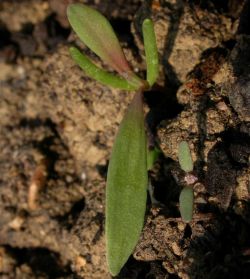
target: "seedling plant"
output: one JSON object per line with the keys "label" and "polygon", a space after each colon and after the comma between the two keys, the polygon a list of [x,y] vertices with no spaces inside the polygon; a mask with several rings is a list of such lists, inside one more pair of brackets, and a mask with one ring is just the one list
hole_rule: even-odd
{"label": "seedling plant", "polygon": [[[67,10],[68,19],[73,29],[85,45],[101,58],[103,62],[110,66],[118,75],[107,71],[95,65],[88,57],[75,47],[70,47],[70,53],[75,62],[80,66],[87,75],[104,84],[112,87],[135,92],[134,97],[120,125],[114,144],[108,169],[106,193],[106,216],[105,229],[108,269],[113,276],[117,275],[133,251],[137,242],[143,226],[146,207],[148,176],[148,170],[152,167],[159,151],[148,149],[143,107],[143,92],[153,86],[158,76],[158,58],[154,28],[151,19],[147,18],[143,21],[142,30],[146,56],[147,72],[146,80],[141,79],[131,69],[125,57],[121,47],[112,27],[107,19],[97,11],[83,4],[70,4]],[[192,221],[194,193],[190,182],[180,192],[179,203],[182,220],[188,222]],[[193,163],[190,150],[187,141],[182,141],[179,145],[178,156],[181,169],[186,173],[186,178],[193,170]]]}
{"label": "seedling plant", "polygon": [[196,180],[196,177],[190,174],[193,170],[193,162],[189,146],[187,142],[185,141],[181,141],[178,148],[178,155],[179,163],[181,168],[186,174],[185,179],[187,183],[183,188],[180,194],[179,200],[181,217],[182,217],[182,220],[188,223],[192,220],[193,215],[194,193],[192,185]]}
{"label": "seedling plant", "polygon": [[106,240],[107,262],[110,273],[114,276],[117,275],[132,253],[138,240],[143,226],[146,207],[147,190],[148,180],[148,169],[152,164],[154,156],[154,152],[148,150],[143,107],[143,92],[151,88],[155,82],[158,76],[158,58],[155,35],[152,20],[147,18],[143,21],[142,30],[145,52],[147,68],[147,73],[146,80],[141,79],[132,70],[127,61],[117,38],[112,27],[107,19],[97,11],[83,4],[70,4],[67,10],[68,19],[73,29],[84,44],[102,59],[101,60],[112,68],[117,74],[109,72],[104,69],[97,66],[83,53],[75,47],[70,47],[70,53],[73,59],[82,69],[87,75],[104,84],[112,87],[135,92],[134,97],[125,114],[118,131],[113,148],[108,168],[106,192],[106,211],[105,230]]}

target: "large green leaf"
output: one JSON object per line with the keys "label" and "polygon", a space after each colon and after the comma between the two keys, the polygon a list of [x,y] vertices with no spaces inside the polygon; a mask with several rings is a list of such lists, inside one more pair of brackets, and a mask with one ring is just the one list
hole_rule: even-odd
{"label": "large green leaf", "polygon": [[114,32],[112,27],[109,22],[104,16],[94,9],[83,4],[72,4],[68,6],[67,13],[69,21],[73,29],[82,41],[94,52],[104,61],[108,64],[120,74],[130,73],[131,70],[126,60],[118,40]]}
{"label": "large green leaf", "polygon": [[106,233],[107,259],[109,270],[112,275],[117,275],[133,251],[137,242],[143,226],[146,204],[147,188],[148,178],[147,174],[146,137],[144,125],[144,121],[142,95],[139,91],[135,96],[120,126],[113,148],[108,170],[106,197]]}

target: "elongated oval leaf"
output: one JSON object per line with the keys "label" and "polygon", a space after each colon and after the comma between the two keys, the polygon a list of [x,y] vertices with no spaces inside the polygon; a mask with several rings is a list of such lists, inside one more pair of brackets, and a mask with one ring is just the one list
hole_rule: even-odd
{"label": "elongated oval leaf", "polygon": [[68,18],[71,25],[73,29],[82,41],[94,52],[104,61],[108,64],[119,73],[123,75],[125,73],[130,73],[131,70],[126,60],[118,40],[114,32],[112,27],[109,22],[104,16],[94,9],[83,4],[72,4],[68,6],[67,13]]}
{"label": "elongated oval leaf", "polygon": [[142,27],[144,44],[146,57],[147,69],[147,80],[150,86],[152,86],[155,82],[158,76],[159,69],[158,56],[156,41],[156,40],[153,23],[151,19],[146,19],[143,21],[143,25]]}
{"label": "elongated oval leaf", "polygon": [[180,211],[182,219],[185,222],[189,222],[192,220],[193,212],[194,195],[193,188],[189,187],[184,187],[181,192],[179,199],[180,207]]}
{"label": "elongated oval leaf", "polygon": [[106,196],[106,234],[107,260],[110,273],[114,276],[118,274],[123,266],[126,262],[133,251],[137,242],[143,226],[146,204],[147,188],[148,178],[147,174],[146,137],[144,125],[143,106],[141,93],[139,91],[135,96],[120,126],[113,148],[108,170]]}
{"label": "elongated oval leaf", "polygon": [[135,90],[139,88],[134,84],[129,83],[126,79],[125,79],[119,76],[116,76],[98,67],[85,55],[80,52],[77,48],[73,47],[70,48],[70,53],[75,62],[81,67],[88,76],[106,85],[121,89],[128,90]]}
{"label": "elongated oval leaf", "polygon": [[187,142],[185,141],[181,141],[183,142],[180,142],[178,150],[178,157],[180,165],[182,170],[186,172],[191,172],[193,169],[193,162],[189,146]]}

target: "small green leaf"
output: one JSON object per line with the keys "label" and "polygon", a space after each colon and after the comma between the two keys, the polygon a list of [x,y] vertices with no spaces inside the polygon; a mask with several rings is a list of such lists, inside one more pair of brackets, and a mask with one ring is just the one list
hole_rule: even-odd
{"label": "small green leaf", "polygon": [[158,55],[156,41],[156,37],[155,35],[153,23],[151,19],[146,19],[143,21],[143,25],[142,27],[144,44],[146,57],[147,69],[147,80],[150,86],[151,86],[156,82],[158,75],[159,70],[158,59]]}
{"label": "small green leaf", "polygon": [[113,276],[117,275],[132,253],[139,238],[143,226],[146,204],[148,177],[147,173],[146,136],[144,125],[144,120],[142,96],[139,91],[135,96],[125,115],[118,132],[113,148],[108,170],[106,196],[106,233],[107,261],[110,272]]}
{"label": "small green leaf", "polygon": [[67,13],[68,18],[71,25],[73,29],[82,41],[83,42],[104,61],[108,64],[119,73],[122,75],[125,73],[129,74],[131,70],[126,60],[118,40],[114,32],[112,27],[109,22],[104,16],[94,9],[83,4],[72,4],[68,6]]}
{"label": "small green leaf", "polygon": [[85,55],[80,52],[77,48],[73,47],[70,48],[70,53],[73,59],[81,68],[88,76],[106,85],[110,86],[114,88],[117,88],[125,90],[135,90],[139,88],[135,86],[136,85],[130,83],[125,79],[119,76],[116,76],[98,67]]}
{"label": "small green leaf", "polygon": [[180,195],[179,199],[180,207],[180,211],[182,219],[185,222],[189,222],[192,220],[193,212],[194,195],[193,188],[189,187],[184,187],[181,192]]}
{"label": "small green leaf", "polygon": [[150,170],[153,168],[154,164],[159,157],[159,156],[161,152],[157,147],[152,148],[154,149],[148,149],[147,152],[147,169]]}
{"label": "small green leaf", "polygon": [[178,156],[180,165],[182,170],[186,172],[191,172],[193,169],[193,162],[189,146],[187,142],[185,141],[181,141],[183,142],[180,142],[178,150]]}

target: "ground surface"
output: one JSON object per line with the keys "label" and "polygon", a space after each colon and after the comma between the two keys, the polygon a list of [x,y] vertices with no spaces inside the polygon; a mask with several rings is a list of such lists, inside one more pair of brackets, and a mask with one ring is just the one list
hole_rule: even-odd
{"label": "ground surface", "polygon": [[[144,53],[140,32],[141,20],[149,14],[154,21],[161,64],[160,75],[156,85],[150,92],[145,92],[146,117],[152,140],[163,152],[150,175],[154,198],[158,202],[152,204],[149,198],[144,228],[137,247],[118,278],[198,278],[248,278],[250,270],[250,187],[249,183],[250,129],[250,36],[249,31],[250,1],[184,1],[180,0],[150,1],[129,0],[103,1],[82,1],[96,8],[108,17],[117,32],[127,57],[136,72],[141,76],[145,75]],[[66,5],[72,0],[31,0],[13,1],[1,0],[0,5],[0,212],[0,278],[8,279],[13,278],[110,278],[106,267],[104,235],[105,181],[107,166],[116,131],[133,94],[107,88],[86,77],[71,60],[68,51],[69,44],[82,45],[71,32],[65,14]],[[178,206],[178,196],[185,181],[177,160],[177,145],[182,140],[188,141],[195,164],[194,174],[199,179],[195,186],[195,212],[193,221],[188,225],[181,221]],[[99,64],[97,57],[85,50]]]}

